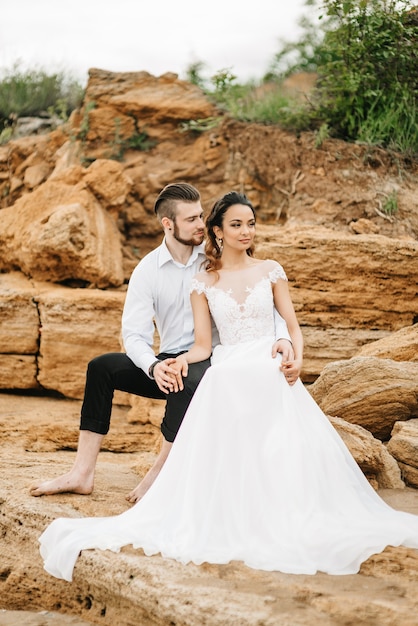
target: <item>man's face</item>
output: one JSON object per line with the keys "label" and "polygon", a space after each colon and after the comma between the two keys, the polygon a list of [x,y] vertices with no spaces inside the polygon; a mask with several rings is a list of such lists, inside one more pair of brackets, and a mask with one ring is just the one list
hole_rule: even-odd
{"label": "man's face", "polygon": [[173,222],[173,238],[184,245],[196,246],[202,244],[204,237],[204,230],[203,211],[200,202],[183,202],[181,201],[177,203],[176,219]]}

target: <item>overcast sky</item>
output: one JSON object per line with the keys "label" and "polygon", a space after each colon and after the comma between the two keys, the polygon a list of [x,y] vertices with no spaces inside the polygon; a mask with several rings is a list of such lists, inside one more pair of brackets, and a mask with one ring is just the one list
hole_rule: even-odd
{"label": "overcast sky", "polygon": [[279,47],[280,39],[297,40],[300,30],[296,24],[305,8],[305,0],[212,0],[202,3],[197,0],[63,0],[4,0],[0,17],[0,70],[9,69],[19,59],[25,68],[69,71],[84,83],[87,79],[87,70],[93,67],[113,71],[147,71],[157,76],[171,70],[183,77],[190,64],[201,60],[206,65],[203,75],[210,76],[222,69],[229,69],[241,80],[262,78]]}

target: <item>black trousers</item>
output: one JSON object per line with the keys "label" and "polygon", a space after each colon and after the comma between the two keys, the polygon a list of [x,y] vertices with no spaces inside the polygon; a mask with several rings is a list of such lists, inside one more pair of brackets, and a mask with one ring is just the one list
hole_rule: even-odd
{"label": "black trousers", "polygon": [[[88,364],[84,397],[81,411],[80,430],[87,430],[105,435],[109,430],[114,390],[120,390],[144,397],[166,400],[165,414],[161,426],[162,434],[167,441],[172,442],[175,438],[192,397],[199,383],[210,363],[210,359],[189,365],[188,375],[184,380],[184,389],[176,393],[163,394],[158,387],[155,381],[150,379],[140,368],[136,367],[129,357],[123,353],[107,353],[91,360]],[[157,356],[160,360],[178,355],[161,354]]]}

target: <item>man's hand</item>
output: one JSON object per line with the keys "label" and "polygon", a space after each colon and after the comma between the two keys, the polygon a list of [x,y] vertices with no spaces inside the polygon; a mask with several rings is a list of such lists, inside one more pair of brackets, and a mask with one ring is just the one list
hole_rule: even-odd
{"label": "man's hand", "polygon": [[302,367],[302,361],[297,359],[287,361],[282,361],[281,366],[280,364],[280,369],[284,375],[286,380],[290,386],[294,385],[300,375]]}
{"label": "man's hand", "polygon": [[167,394],[171,392],[177,392],[183,389],[183,383],[181,374],[178,369],[175,358],[168,358],[162,361],[161,361],[155,365],[153,373],[154,379],[158,387],[163,393]]}
{"label": "man's hand", "polygon": [[279,339],[273,344],[272,349],[272,358],[276,358],[277,354],[280,353],[282,354],[282,363],[292,361],[294,360],[294,353],[292,344],[289,340],[285,339]]}
{"label": "man's hand", "polygon": [[295,359],[292,343],[286,339],[280,339],[273,344],[272,351],[272,357],[275,358],[279,352],[282,354],[282,359],[280,369],[283,373],[287,381],[290,386],[294,385],[300,375],[302,367],[302,361]]}

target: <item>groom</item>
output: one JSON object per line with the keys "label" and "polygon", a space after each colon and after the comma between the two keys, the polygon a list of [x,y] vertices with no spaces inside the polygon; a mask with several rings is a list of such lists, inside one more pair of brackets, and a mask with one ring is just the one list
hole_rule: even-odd
{"label": "groom", "polygon": [[[125,498],[131,503],[139,501],[154,481],[166,459],[194,392],[210,363],[210,359],[189,365],[189,371],[182,390],[179,389],[175,371],[170,367],[176,356],[190,348],[193,342],[193,319],[189,291],[192,277],[200,271],[205,260],[204,249],[204,225],[200,194],[196,188],[185,182],[168,184],[157,197],[154,209],[164,232],[163,243],[143,258],[134,270],[129,282],[122,318],[122,335],[126,353],[108,353],[95,358],[88,364],[84,397],[81,413],[78,447],[74,464],[70,471],[53,479],[37,483],[30,488],[31,495],[37,496],[68,492],[87,495],[93,491],[95,467],[103,439],[109,430],[114,390],[120,390],[144,397],[167,400],[161,427],[163,438],[161,449],[153,465],[141,481]],[[272,357],[281,351],[284,361],[293,359],[293,352],[285,321],[276,316],[276,341],[272,349]],[[153,349],[154,333],[154,320],[160,337],[160,352],[156,356]]]}

